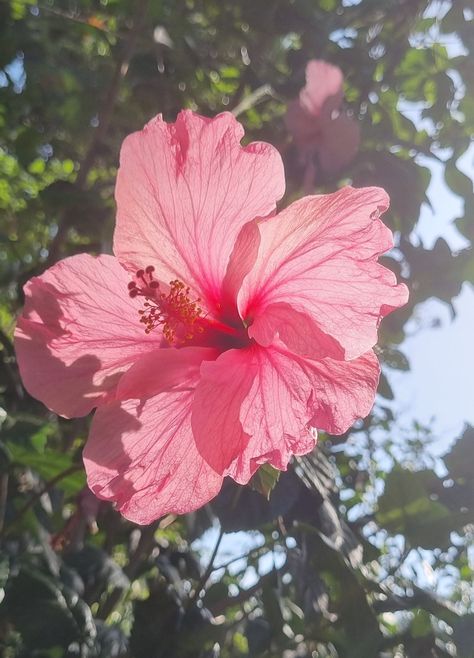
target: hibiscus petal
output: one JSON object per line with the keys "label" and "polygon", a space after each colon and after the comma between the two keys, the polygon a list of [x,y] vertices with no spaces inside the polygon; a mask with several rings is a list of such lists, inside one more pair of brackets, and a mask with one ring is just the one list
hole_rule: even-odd
{"label": "hibiscus petal", "polygon": [[236,304],[238,292],[245,277],[253,267],[257,258],[260,241],[260,232],[256,221],[252,221],[243,226],[237,238],[229,260],[222,286],[221,301],[221,311],[220,316],[223,321],[228,321],[232,324],[233,321],[240,323],[240,318]]}
{"label": "hibiscus petal", "polygon": [[117,179],[116,196],[118,209],[114,243],[114,251],[123,264],[133,269],[150,265],[155,266],[157,278],[165,282],[177,278],[184,281],[214,309],[218,302],[222,283],[233,247],[240,230],[246,223],[258,216],[266,216],[274,210],[276,201],[284,194],[284,175],[281,157],[271,145],[254,142],[243,148],[240,143],[244,130],[230,113],[223,113],[211,120],[188,111],[182,111],[174,124],[168,124],[159,116],[149,122],[143,131],[132,134],[124,142],[121,153],[121,163]]}
{"label": "hibiscus petal", "polygon": [[199,371],[201,364],[204,360],[211,361],[217,358],[219,354],[218,350],[213,348],[191,346],[179,348],[162,348],[141,357],[121,378],[117,389],[116,398],[122,400],[133,398],[142,400],[166,391],[178,388],[182,389],[188,386],[187,381],[191,378],[199,375]]}
{"label": "hibiscus petal", "polygon": [[[381,318],[407,301],[407,288],[397,284],[395,275],[377,262],[378,256],[392,247],[391,231],[380,221],[379,216],[388,206],[388,197],[381,188],[356,188],[346,187],[333,194],[308,197],[294,203],[272,220],[259,222],[261,238],[258,258],[252,270],[247,276],[239,293],[239,310],[244,319],[256,320],[270,304],[287,303],[298,312],[308,315],[322,332],[336,339],[344,349],[346,358],[351,359],[363,354],[376,343],[378,326]],[[319,345],[315,345],[314,356],[318,356]]]}
{"label": "hibiscus petal", "polygon": [[288,130],[298,147],[304,151],[312,149],[319,144],[321,135],[321,122],[318,117],[308,113],[301,105],[299,100],[293,100],[288,103],[285,118],[285,123]]}
{"label": "hibiscus petal", "polygon": [[241,405],[251,389],[258,367],[258,363],[254,355],[255,351],[251,348],[236,350],[227,350],[214,362],[204,362],[201,367],[201,380],[196,389],[192,414],[192,426],[197,448],[202,456],[215,471],[222,474],[236,456],[243,451],[249,438],[243,431],[239,418]]}
{"label": "hibiscus petal", "polygon": [[343,99],[343,75],[340,68],[322,60],[311,60],[307,63],[306,70],[306,84],[300,93],[300,103],[303,109],[315,116],[319,116],[324,105],[328,108],[330,104],[332,109],[338,109]]}
{"label": "hibiscus petal", "polygon": [[379,364],[372,351],[352,361],[339,361],[328,358],[318,361],[302,358],[280,347],[273,346],[268,349],[256,350],[259,367],[251,390],[241,406],[240,417],[243,431],[250,437],[244,449],[225,472],[240,483],[245,484],[261,464],[268,462],[277,469],[285,470],[292,455],[305,454],[313,449],[316,436],[315,428],[334,434],[340,434],[346,431],[357,418],[365,417],[369,413],[374,401],[379,375]]}
{"label": "hibiscus petal", "polygon": [[320,359],[329,356],[339,359],[344,358],[344,351],[336,340],[324,333],[308,315],[297,311],[289,304],[281,302],[267,306],[264,312],[258,316],[248,329],[248,336],[254,338],[261,346],[268,347],[273,343],[276,337],[280,338],[290,350],[302,355]]}
{"label": "hibiscus petal", "polygon": [[219,492],[223,478],[215,473],[196,450],[190,424],[193,390],[162,393],[143,402],[132,400],[111,403],[98,409],[94,417],[89,438],[83,455],[89,486],[98,497],[116,502],[117,507],[126,518],[136,523],[147,524],[168,513],[181,514],[195,510],[210,500]]}
{"label": "hibiscus petal", "polygon": [[139,319],[140,300],[129,298],[127,287],[129,276],[114,257],[103,255],[96,258],[83,254],[62,260],[39,277],[33,278],[25,287],[26,303],[15,332],[15,347],[22,380],[30,394],[40,400],[49,408],[66,417],[85,415],[93,408],[112,396],[122,373],[143,354],[158,347],[162,338],[158,332],[147,336]]}
{"label": "hibiscus petal", "polygon": [[354,159],[358,151],[360,142],[360,129],[359,124],[355,119],[344,112],[342,112],[334,119],[329,118],[322,123],[321,138],[318,150],[319,163],[324,172],[331,173],[335,172],[347,165]]}

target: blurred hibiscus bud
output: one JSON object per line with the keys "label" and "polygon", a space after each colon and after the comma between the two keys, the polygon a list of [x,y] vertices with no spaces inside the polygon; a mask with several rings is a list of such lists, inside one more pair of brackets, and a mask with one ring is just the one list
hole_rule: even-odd
{"label": "blurred hibiscus bud", "polygon": [[340,68],[321,60],[310,60],[306,67],[306,86],[300,91],[299,98],[289,102],[285,122],[298,150],[299,161],[304,166],[304,188],[307,193],[315,186],[319,168],[323,174],[333,174],[351,162],[357,153],[360,141],[360,130],[358,122],[342,108],[343,94],[343,76]]}

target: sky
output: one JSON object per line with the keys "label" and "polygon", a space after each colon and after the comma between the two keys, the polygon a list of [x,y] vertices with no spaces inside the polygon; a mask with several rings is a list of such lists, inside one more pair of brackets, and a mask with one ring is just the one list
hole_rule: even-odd
{"label": "sky", "polygon": [[[452,301],[456,314],[453,320],[449,306],[432,298],[417,308],[413,318],[406,327],[408,337],[403,343],[402,350],[410,361],[410,373],[386,373],[394,390],[398,425],[407,427],[415,420],[431,427],[435,439],[434,449],[438,455],[445,452],[462,431],[466,422],[474,425],[474,389],[468,376],[474,371],[474,289],[469,283],[465,283],[460,295]],[[425,248],[432,248],[438,237],[444,238],[454,253],[471,245],[457,230],[453,221],[463,215],[463,201],[448,188],[444,181],[443,165],[432,159],[423,158],[420,163],[430,168],[432,177],[428,192],[431,208],[426,203],[423,207],[420,218],[413,232],[413,240],[421,241]],[[450,58],[468,54],[455,34],[441,34],[438,23],[432,27],[432,39],[446,47]],[[430,121],[421,117],[422,103],[417,109],[415,104],[403,106],[398,107],[419,129],[431,130]],[[457,167],[474,182],[474,142],[464,155],[457,161]],[[434,2],[424,15],[442,18],[452,3],[445,0],[439,0]],[[453,74],[452,78],[457,90],[458,99],[464,95],[465,89],[460,79]],[[439,319],[442,324],[436,328],[429,328],[433,319]]]}
{"label": "sky", "polygon": [[[465,421],[474,425],[474,389],[469,375],[474,372],[474,291],[470,283],[465,283],[460,295],[452,301],[457,314],[453,320],[449,306],[439,301],[429,300],[416,309],[416,318],[407,324],[407,334],[412,334],[403,342],[402,350],[410,361],[410,373],[387,372],[394,391],[399,424],[409,425],[413,419],[431,426],[437,438],[436,444],[438,452],[444,452],[461,431]],[[463,214],[462,200],[448,189],[443,180],[441,166],[431,166],[433,177],[427,194],[434,210],[425,205],[414,233],[423,243],[426,248],[431,248],[438,237],[444,237],[453,251],[458,251],[469,244],[456,229],[452,221]],[[458,163],[460,169],[474,181],[474,144]],[[434,318],[439,318],[442,325],[438,328],[428,328]],[[418,324],[424,328],[417,330]]]}

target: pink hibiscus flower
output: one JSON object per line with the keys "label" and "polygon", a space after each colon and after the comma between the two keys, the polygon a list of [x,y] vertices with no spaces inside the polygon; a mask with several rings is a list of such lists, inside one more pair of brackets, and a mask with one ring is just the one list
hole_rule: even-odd
{"label": "pink hibiscus flower", "polygon": [[265,143],[239,144],[244,130],[229,112],[209,119],[184,110],[172,125],[158,117],[123,142],[116,192],[118,210],[113,256],[76,255],[61,261],[25,285],[26,305],[16,329],[16,349],[22,377],[28,392],[65,417],[85,415],[97,407],[83,456],[90,487],[98,497],[114,501],[124,517],[145,524],[167,513],[183,513],[197,508],[218,494],[224,475],[244,484],[264,462],[285,470],[292,455],[306,453],[314,448],[317,427],[334,434],[346,431],[355,419],[370,413],[380,372],[373,350],[380,318],[406,301],[406,290],[389,270],[377,263],[377,257],[392,246],[391,233],[378,218],[389,202],[383,189],[344,189],[334,194],[303,198],[276,216],[271,216],[284,191],[283,165],[277,150]]}
{"label": "pink hibiscus flower", "polygon": [[351,162],[357,153],[360,141],[359,123],[342,109],[343,93],[343,75],[341,69],[322,60],[310,60],[306,67],[306,84],[300,93],[299,98],[289,103],[286,116],[286,124],[298,149],[301,162],[305,168],[304,187],[307,192],[313,189],[317,175],[317,164],[323,172],[330,174],[336,172]]}

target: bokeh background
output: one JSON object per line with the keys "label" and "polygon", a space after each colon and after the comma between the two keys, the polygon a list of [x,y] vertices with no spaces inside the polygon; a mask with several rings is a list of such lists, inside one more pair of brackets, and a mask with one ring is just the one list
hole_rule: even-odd
{"label": "bokeh background", "polygon": [[[0,527],[0,654],[5,657],[262,658],[472,658],[474,654],[473,574],[474,474],[474,401],[472,377],[474,370],[474,258],[473,138],[474,128],[474,12],[470,0],[160,0],[0,0]],[[303,88],[306,62],[315,57],[338,65],[344,73],[344,110],[360,125],[361,139],[357,155],[336,172],[315,171],[314,191],[332,191],[346,183],[384,186],[393,201],[385,220],[396,234],[396,248],[383,259],[411,289],[410,303],[382,323],[378,353],[384,370],[372,415],[341,437],[322,436],[314,454],[296,460],[279,479],[264,468],[247,489],[227,482],[218,498],[199,512],[140,528],[123,520],[110,505],[96,501],[86,490],[81,460],[89,419],[66,421],[49,412],[23,390],[15,364],[12,335],[25,281],[66,255],[110,251],[114,219],[113,192],[121,140],[160,111],[170,121],[183,106],[210,116],[224,110],[235,111],[246,128],[246,139],[272,142],[286,161],[287,193],[282,205],[301,195],[304,181],[301,158],[285,123],[286,106]]]}

